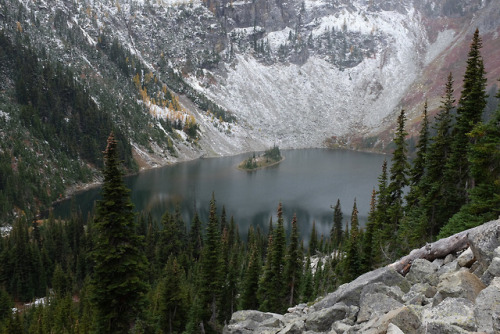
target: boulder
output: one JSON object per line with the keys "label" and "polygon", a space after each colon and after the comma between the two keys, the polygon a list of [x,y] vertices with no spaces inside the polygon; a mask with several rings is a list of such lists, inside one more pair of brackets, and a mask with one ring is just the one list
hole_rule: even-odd
{"label": "boulder", "polygon": [[228,334],[243,334],[259,332],[260,333],[276,333],[283,324],[283,316],[278,314],[263,312],[252,310],[245,310],[234,312],[229,323],[229,324],[224,327],[223,333]]}
{"label": "boulder", "polygon": [[428,334],[470,334],[470,332],[459,327],[454,325],[452,325],[445,323],[434,322],[427,325],[425,333]]}
{"label": "boulder", "polygon": [[318,310],[307,315],[305,322],[305,326],[307,330],[322,332],[330,330],[334,322],[340,320],[344,319],[349,312],[349,307],[343,303],[338,303],[334,305],[334,306]]}
{"label": "boulder", "polygon": [[476,261],[473,253],[471,248],[470,247],[464,251],[457,259],[457,262],[460,267],[465,267],[470,268],[472,264]]}
{"label": "boulder", "polygon": [[453,254],[449,254],[444,258],[443,265],[444,265],[454,261],[456,259],[454,255]]}
{"label": "boulder", "polygon": [[412,264],[410,269],[406,277],[410,282],[415,283],[427,283],[433,285],[437,285],[438,281],[437,271],[439,266],[425,259],[416,259]]}
{"label": "boulder", "polygon": [[405,334],[400,328],[395,325],[391,323],[388,326],[387,330],[387,334]]}
{"label": "boulder", "polygon": [[386,333],[390,323],[396,326],[406,334],[416,334],[420,333],[421,321],[417,314],[411,309],[408,307],[404,306],[398,309],[393,310],[386,314],[381,316],[370,319],[370,321],[366,322],[359,331],[359,333],[370,334],[379,334]]}
{"label": "boulder", "polygon": [[494,333],[494,321],[498,320],[497,312],[500,313],[500,277],[496,277],[491,283],[491,284],[479,293],[476,299],[476,304],[474,309],[474,313],[476,321],[478,327],[478,331],[483,331],[489,333]]}
{"label": "boulder", "polygon": [[468,239],[472,250],[477,261],[478,261],[482,264],[484,268],[488,268],[494,256],[495,249],[500,246],[500,220],[494,220],[496,221],[491,221],[475,228],[471,229],[467,231],[468,235]]}
{"label": "boulder", "polygon": [[388,312],[399,308],[403,306],[400,302],[391,297],[381,293],[366,293],[362,295],[360,301],[360,308],[357,319],[357,323],[365,322],[374,317],[375,316],[379,316],[388,313]]}
{"label": "boulder", "polygon": [[286,325],[282,330],[277,333],[281,334],[301,334],[304,332],[305,328],[304,322],[299,320],[297,320],[293,322]]}
{"label": "boulder", "polygon": [[311,307],[312,311],[316,311],[325,308],[330,307],[339,302],[343,302],[347,305],[359,305],[360,294],[363,288],[368,285],[379,282],[383,283],[388,286],[397,286],[404,292],[408,292],[410,288],[410,283],[393,268],[388,266],[386,266],[364,274],[360,276],[352,282],[341,285],[336,291],[328,295]]}
{"label": "boulder", "polygon": [[479,292],[485,288],[485,286],[478,277],[471,273],[467,271],[457,271],[459,272],[449,273],[445,274],[440,277],[440,281],[437,288],[439,295],[444,299],[448,297],[455,298],[465,298],[474,303]]}
{"label": "boulder", "polygon": [[423,322],[427,329],[427,333],[443,333],[448,331],[448,329],[441,331],[437,330],[430,331],[430,328],[442,328],[441,324],[456,326],[468,331],[476,331],[476,324],[474,314],[474,306],[473,302],[465,298],[446,298],[437,306],[423,311]]}
{"label": "boulder", "polygon": [[331,330],[335,331],[337,333],[344,333],[351,329],[352,327],[353,326],[346,323],[343,321],[336,321],[332,326]]}
{"label": "boulder", "polygon": [[458,270],[460,268],[457,261],[452,261],[442,266],[438,269],[437,274],[438,276],[442,275],[446,273],[454,272]]}

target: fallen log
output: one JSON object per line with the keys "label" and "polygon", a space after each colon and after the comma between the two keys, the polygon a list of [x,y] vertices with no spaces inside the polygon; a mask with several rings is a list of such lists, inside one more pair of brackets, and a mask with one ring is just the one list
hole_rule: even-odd
{"label": "fallen log", "polygon": [[427,244],[419,249],[412,250],[409,255],[403,257],[397,261],[389,265],[402,275],[406,275],[410,268],[413,261],[417,259],[425,259],[431,261],[438,258],[442,258],[450,254],[466,249],[469,245],[468,235],[471,230],[467,230],[446,238],[441,239],[433,243]]}

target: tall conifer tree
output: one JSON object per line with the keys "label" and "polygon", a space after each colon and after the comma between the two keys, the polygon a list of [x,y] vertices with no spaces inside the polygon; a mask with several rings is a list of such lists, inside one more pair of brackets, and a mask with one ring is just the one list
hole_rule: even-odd
{"label": "tall conifer tree", "polygon": [[433,127],[435,134],[432,138],[428,151],[426,164],[427,168],[427,172],[422,181],[422,205],[425,211],[425,215],[427,219],[423,222],[424,226],[419,229],[430,239],[434,238],[438,230],[451,215],[447,204],[446,195],[448,191],[454,191],[446,189],[446,185],[444,181],[445,170],[442,166],[446,166],[450,156],[452,138],[451,134],[452,120],[452,112],[455,103],[453,85],[453,77],[450,71],[445,88],[445,93],[442,100],[440,110],[435,119]]}
{"label": "tall conifer tree", "polygon": [[285,280],[285,284],[287,288],[287,293],[288,305],[291,306],[295,305],[299,299],[299,289],[303,266],[302,263],[302,255],[299,248],[299,235],[296,215],[294,215],[292,222],[292,228],[290,237],[290,241],[287,252],[286,259],[285,274],[284,272]]}
{"label": "tall conifer tree", "polygon": [[390,182],[387,190],[389,195],[388,212],[388,216],[389,220],[385,222],[387,224],[383,227],[386,231],[386,235],[390,236],[397,232],[403,216],[403,199],[404,189],[409,183],[408,177],[409,165],[407,158],[407,145],[406,140],[407,133],[405,129],[406,116],[404,110],[401,110],[400,114],[398,117],[398,125],[394,140],[396,147],[393,153],[392,160],[392,164],[390,170]]}
{"label": "tall conifer tree", "polygon": [[339,248],[342,242],[342,222],[343,216],[341,208],[340,199],[338,199],[336,204],[333,208],[334,210],[333,221],[333,225],[330,234],[330,238],[334,248],[337,249]]}
{"label": "tall conifer tree", "polygon": [[122,178],[123,173],[118,158],[117,143],[112,132],[109,137],[104,155],[104,181],[102,189],[102,199],[97,204],[97,212],[93,227],[95,239],[92,255],[94,262],[94,269],[92,283],[92,299],[96,310],[97,330],[102,333],[123,333],[128,331],[143,308],[144,296],[147,289],[145,282],[145,274],[147,266],[147,260],[142,251],[143,246],[141,237],[136,234],[136,229],[132,203],[127,189]]}
{"label": "tall conifer tree", "polygon": [[467,202],[467,190],[472,189],[475,185],[475,181],[470,172],[470,166],[467,154],[470,145],[474,139],[468,136],[476,124],[480,121],[485,108],[487,95],[485,90],[486,82],[483,60],[480,51],[482,44],[478,29],[476,29],[469,51],[461,96],[458,103],[456,124],[453,131],[453,138],[451,155],[446,166],[446,178],[448,193],[447,206],[452,213],[457,212],[461,206]]}

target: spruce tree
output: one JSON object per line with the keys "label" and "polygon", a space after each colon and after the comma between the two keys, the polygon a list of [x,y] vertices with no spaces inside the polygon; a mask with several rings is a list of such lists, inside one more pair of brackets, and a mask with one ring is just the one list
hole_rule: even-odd
{"label": "spruce tree", "polygon": [[421,182],[426,172],[427,149],[429,141],[429,125],[427,113],[428,111],[428,106],[427,101],[425,101],[423,113],[423,117],[416,150],[416,156],[413,162],[413,164],[409,172],[409,182],[410,190],[406,197],[407,210],[413,206],[417,205],[421,194]]}
{"label": "spruce tree", "polygon": [[343,282],[349,282],[354,279],[361,274],[361,265],[360,242],[360,236],[357,205],[355,198],[354,202],[351,217],[351,228],[348,239],[346,242],[345,252],[345,256],[343,260]]}
{"label": "spruce tree", "polygon": [[400,114],[398,117],[398,125],[394,140],[395,148],[392,158],[392,164],[390,170],[390,182],[387,189],[389,202],[388,205],[388,219],[383,227],[385,233],[389,238],[389,240],[395,240],[390,236],[394,236],[398,229],[403,217],[403,199],[404,189],[408,184],[408,176],[409,164],[407,160],[407,144],[405,140],[407,135],[405,128],[405,124],[406,118],[404,110],[401,110]]}
{"label": "spruce tree", "polygon": [[142,251],[143,246],[141,237],[136,234],[136,229],[132,203],[130,199],[129,192],[122,179],[123,174],[118,158],[117,143],[112,132],[108,139],[106,149],[104,153],[104,181],[101,194],[103,199],[97,202],[97,211],[93,226],[95,241],[91,256],[94,262],[94,269],[92,277],[92,300],[95,307],[98,333],[122,333],[128,331],[143,309],[144,295],[147,289],[145,282],[145,273],[147,266],[147,260]]}
{"label": "spruce tree", "polygon": [[270,303],[272,311],[277,312],[285,312],[285,286],[283,285],[284,279],[284,273],[286,249],[286,236],[284,226],[284,221],[282,208],[282,204],[279,203],[277,211],[277,225],[274,231],[272,253],[268,254],[271,258],[271,267],[272,275],[271,280],[274,292]]}
{"label": "spruce tree", "polygon": [[485,91],[486,81],[483,61],[480,51],[482,44],[478,29],[476,29],[469,51],[461,96],[458,103],[456,124],[453,131],[452,151],[449,160],[447,161],[445,178],[447,191],[446,206],[448,210],[452,214],[458,211],[462,205],[467,202],[467,191],[475,186],[475,181],[470,172],[470,166],[467,154],[468,150],[474,139],[468,135],[474,127],[481,119],[484,110],[486,106],[486,100],[487,96]]}
{"label": "spruce tree", "polygon": [[330,234],[330,238],[334,249],[339,249],[340,246],[342,242],[342,222],[343,216],[341,208],[340,199],[338,199],[336,204],[333,208],[334,210],[333,221],[333,225]]}
{"label": "spruce tree", "polygon": [[417,234],[423,239],[432,240],[436,235],[438,230],[451,215],[447,203],[447,193],[452,192],[452,189],[448,189],[444,179],[446,166],[450,156],[452,139],[451,132],[454,104],[453,77],[451,71],[448,76],[444,94],[439,111],[435,118],[433,126],[435,134],[432,138],[427,150],[426,167],[426,172],[420,183],[420,202],[421,212],[416,212],[410,219],[417,221],[415,228]]}
{"label": "spruce tree", "polygon": [[373,188],[370,204],[370,209],[366,226],[366,231],[363,238],[362,242],[362,246],[361,253],[362,254],[361,261],[361,272],[367,272],[371,270],[374,266],[374,246],[375,244],[374,239],[376,224],[376,192]]}
{"label": "spruce tree", "polygon": [[[470,173],[476,184],[474,188],[470,189],[468,193],[470,201],[462,207],[458,213],[453,216],[440,232],[440,237],[445,237],[469,228],[471,228],[498,217],[500,210],[500,133],[500,106],[490,121],[485,124],[479,122],[469,134],[472,139],[468,153],[469,162],[471,168]],[[500,98],[500,90],[495,97]]]}
{"label": "spruce tree", "polygon": [[309,244],[309,251],[311,255],[315,255],[317,250],[318,250],[318,237],[315,225],[315,221],[313,221],[312,226],[311,234]]}
{"label": "spruce tree", "polygon": [[261,270],[260,253],[256,241],[252,241],[250,245],[249,255],[249,259],[248,264],[246,268],[245,275],[243,276],[242,287],[241,304],[240,305],[241,309],[252,309],[254,310],[259,308],[259,303],[257,295],[259,284],[259,278]]}
{"label": "spruce tree", "polygon": [[201,270],[198,289],[200,301],[203,308],[203,313],[202,320],[205,331],[214,333],[220,330],[220,325],[217,321],[221,305],[221,296],[223,281],[223,258],[221,250],[221,245],[220,224],[217,217],[215,197],[213,193],[210,203],[209,220],[206,230],[206,235],[201,257]]}
{"label": "spruce tree", "polygon": [[302,255],[299,249],[299,235],[296,215],[293,216],[292,223],[292,228],[286,257],[285,274],[284,272],[285,281],[284,281],[287,291],[286,296],[288,304],[290,307],[294,305],[298,302],[300,294],[300,290],[299,290],[303,267],[302,262]]}

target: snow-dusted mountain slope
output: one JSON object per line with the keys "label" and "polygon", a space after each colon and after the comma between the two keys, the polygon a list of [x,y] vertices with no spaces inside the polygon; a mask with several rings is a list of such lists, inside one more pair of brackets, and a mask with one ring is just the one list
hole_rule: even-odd
{"label": "snow-dusted mountain slope", "polygon": [[[168,117],[185,122],[193,115],[199,127],[199,139],[196,144],[188,142],[183,124],[172,134],[167,134],[178,152],[177,156],[165,154],[165,147],[150,138],[151,148],[132,142],[137,154],[150,164],[158,164],[205,155],[224,155],[265,148],[277,143],[281,148],[316,147],[331,144],[357,148],[372,145],[394,122],[396,113],[402,108],[408,109],[411,122],[418,122],[423,102],[427,97],[432,110],[438,107],[443,83],[449,70],[455,74],[458,95],[471,33],[478,26],[484,39],[486,68],[490,86],[500,74],[500,63],[498,59],[500,24],[500,3],[496,0],[256,0],[40,0],[36,1],[0,0],[0,8],[23,9],[29,13],[16,28],[31,36],[34,45],[45,49],[52,57],[69,65],[89,85],[111,85],[118,99],[136,94],[144,113],[151,113],[151,123],[161,128],[159,119]],[[174,112],[157,101],[163,98],[161,89],[144,91],[148,71],[159,88],[163,85],[175,93],[181,105]],[[120,64],[106,48],[102,40],[113,41],[136,58]],[[117,66],[132,68],[137,60],[143,68],[138,82],[118,76]],[[0,10],[0,20],[7,29],[15,30],[16,18],[6,19]],[[370,138],[369,144],[363,143],[362,138]],[[128,123],[120,117],[118,124]],[[199,97],[208,97],[211,104]],[[141,83],[142,89],[133,89]]]}

